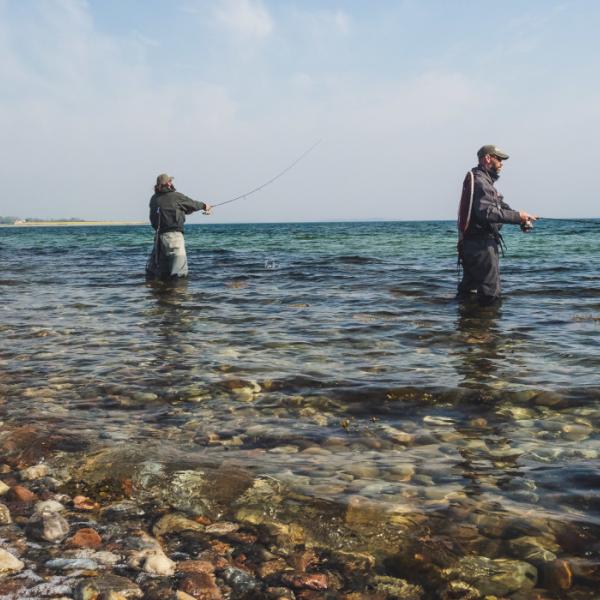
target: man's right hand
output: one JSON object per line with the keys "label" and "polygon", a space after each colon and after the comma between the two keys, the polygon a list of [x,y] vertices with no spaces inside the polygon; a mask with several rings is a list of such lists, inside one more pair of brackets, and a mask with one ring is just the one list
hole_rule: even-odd
{"label": "man's right hand", "polygon": [[211,215],[212,213],[212,206],[206,203],[205,202],[205,207],[203,211],[202,210],[203,214],[207,215]]}
{"label": "man's right hand", "polygon": [[519,215],[521,223],[525,223],[529,221],[535,221],[540,217],[533,215],[531,215],[523,211],[519,211]]}

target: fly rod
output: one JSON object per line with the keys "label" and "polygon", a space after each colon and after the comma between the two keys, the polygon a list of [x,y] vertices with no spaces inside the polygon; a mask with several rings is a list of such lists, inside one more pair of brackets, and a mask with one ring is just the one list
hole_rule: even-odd
{"label": "fly rod", "polygon": [[279,173],[261,185],[252,190],[231,199],[212,205],[211,208],[213,208],[227,204],[247,197],[263,189],[278,179],[293,168],[297,164],[304,158],[315,148],[320,144],[322,140],[319,140],[309,148],[292,163]]}

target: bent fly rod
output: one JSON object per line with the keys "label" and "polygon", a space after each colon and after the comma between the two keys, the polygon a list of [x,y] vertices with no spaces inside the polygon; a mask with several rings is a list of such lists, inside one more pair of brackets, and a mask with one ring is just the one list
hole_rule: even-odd
{"label": "bent fly rod", "polygon": [[213,204],[210,208],[213,208],[227,204],[247,197],[263,189],[278,179],[293,168],[297,164],[304,158],[315,148],[320,144],[322,140],[319,140],[309,148],[292,163],[283,170],[273,177],[261,185],[243,194],[220,203]]}

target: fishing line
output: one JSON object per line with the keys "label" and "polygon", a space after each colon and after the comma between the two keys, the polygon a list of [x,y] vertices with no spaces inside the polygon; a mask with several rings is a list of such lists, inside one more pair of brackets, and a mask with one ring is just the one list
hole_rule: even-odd
{"label": "fishing line", "polygon": [[309,148],[292,163],[279,173],[258,187],[241,195],[223,202],[218,203],[211,206],[213,208],[227,204],[247,197],[263,189],[278,179],[290,170],[311,152],[315,148],[320,144],[322,140],[319,140]]}

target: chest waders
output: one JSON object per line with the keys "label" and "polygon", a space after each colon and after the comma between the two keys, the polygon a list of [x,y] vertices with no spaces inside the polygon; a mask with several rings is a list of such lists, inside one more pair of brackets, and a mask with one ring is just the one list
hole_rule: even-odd
{"label": "chest waders", "polygon": [[155,233],[153,250],[149,259],[146,266],[146,271],[158,272],[160,255],[160,230],[161,218],[160,207],[156,207],[156,213],[158,218],[157,221],[157,227]]}

